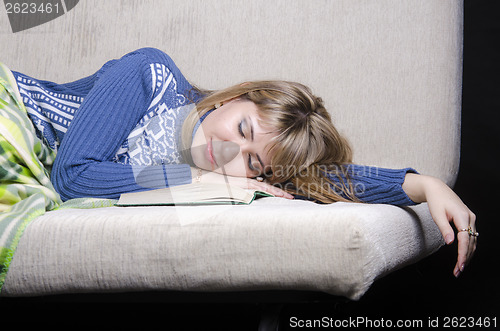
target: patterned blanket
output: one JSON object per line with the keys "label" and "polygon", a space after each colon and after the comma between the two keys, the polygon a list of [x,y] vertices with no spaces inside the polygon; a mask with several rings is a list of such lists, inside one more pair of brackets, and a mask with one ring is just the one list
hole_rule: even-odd
{"label": "patterned blanket", "polygon": [[14,78],[10,70],[0,62],[0,291],[4,283],[7,272],[20,238],[27,225],[33,220],[47,211],[59,208],[90,208],[111,206],[116,202],[112,200],[92,199],[79,199],[71,200],[63,204],[59,196],[52,186],[49,177],[49,171],[57,153],[45,146],[36,135],[33,125],[29,119]]}

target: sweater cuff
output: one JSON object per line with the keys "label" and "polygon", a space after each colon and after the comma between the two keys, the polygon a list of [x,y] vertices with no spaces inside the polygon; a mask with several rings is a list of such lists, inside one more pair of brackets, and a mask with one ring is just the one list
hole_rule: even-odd
{"label": "sweater cuff", "polygon": [[164,171],[165,181],[167,186],[172,186],[188,184],[192,183],[192,175],[191,168],[189,164],[180,164],[178,165],[164,165]]}
{"label": "sweater cuff", "polygon": [[176,165],[150,166],[133,166],[133,170],[136,183],[143,188],[152,189],[156,189],[169,187],[179,185],[188,184],[192,182],[191,170],[189,164],[180,164]]}
{"label": "sweater cuff", "polygon": [[389,204],[399,206],[407,206],[416,205],[416,203],[410,199],[402,187],[407,173],[418,173],[414,168],[393,169],[365,166],[351,165],[348,172],[353,184],[355,196],[363,202],[372,203]]}

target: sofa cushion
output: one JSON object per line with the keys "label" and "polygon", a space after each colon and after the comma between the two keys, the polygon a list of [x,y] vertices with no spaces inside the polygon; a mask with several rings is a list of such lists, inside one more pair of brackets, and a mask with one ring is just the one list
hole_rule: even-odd
{"label": "sofa cushion", "polygon": [[306,201],[293,201],[277,198],[262,198],[247,206],[131,207],[113,207],[93,209],[65,209],[49,212],[32,222],[21,238],[2,291],[3,296],[25,296],[67,293],[119,291],[123,292],[155,290],[220,291],[245,291],[249,290],[286,289],[319,291],[358,300],[376,279],[407,264],[412,263],[437,250],[443,243],[440,232],[430,217],[426,204],[404,208],[385,205],[371,205],[351,203],[340,203],[321,205]]}

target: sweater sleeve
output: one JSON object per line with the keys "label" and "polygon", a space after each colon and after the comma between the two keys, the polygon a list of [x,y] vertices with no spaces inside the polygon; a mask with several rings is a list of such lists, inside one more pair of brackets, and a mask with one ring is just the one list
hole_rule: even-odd
{"label": "sweater sleeve", "polygon": [[[351,164],[347,166],[347,174],[353,186],[354,194],[361,202],[379,204],[388,204],[400,206],[406,206],[415,205],[416,203],[412,201],[404,191],[402,187],[405,177],[407,173],[417,173],[414,169],[410,168],[398,169],[392,169],[357,165]],[[335,184],[340,184],[339,178],[335,175],[328,174],[328,176]],[[341,178],[346,179],[342,175]]]}
{"label": "sweater sleeve", "polygon": [[144,51],[131,52],[118,60],[103,73],[84,99],[64,137],[51,172],[51,181],[63,200],[82,197],[118,198],[121,193],[139,191],[149,188],[156,188],[191,183],[191,173],[190,166],[186,164],[149,166],[140,168],[111,161],[116,151],[148,109],[151,102],[153,90],[150,63],[152,59],[165,61],[165,59],[155,59],[160,51],[156,52],[149,50],[150,54]]}

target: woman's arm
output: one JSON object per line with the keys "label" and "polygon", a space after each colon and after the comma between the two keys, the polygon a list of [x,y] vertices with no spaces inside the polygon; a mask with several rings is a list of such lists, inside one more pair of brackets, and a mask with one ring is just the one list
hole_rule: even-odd
{"label": "woman's arm", "polygon": [[[350,164],[342,167],[342,169],[327,173],[328,178],[337,186],[342,186],[339,177],[345,182],[347,177],[352,185],[353,193],[358,200],[364,203],[383,204],[389,204],[399,206],[407,206],[416,204],[406,193],[402,187],[405,177],[409,173],[417,172],[412,168],[394,169]],[[349,198],[338,188],[333,187],[331,188],[344,197]]]}
{"label": "woman's arm", "polygon": [[[348,165],[347,172],[355,191],[356,196],[361,202],[370,203],[381,203],[402,206],[414,205],[418,203],[427,202],[431,215],[438,226],[446,243],[451,244],[456,236],[449,222],[453,222],[458,232],[458,258],[453,272],[456,277],[463,271],[465,266],[470,260],[476,248],[477,237],[469,235],[468,231],[462,231],[470,228],[474,234],[475,230],[475,216],[453,191],[439,179],[433,177],[417,174],[412,168],[398,169],[389,169],[356,165]],[[339,180],[334,176],[329,176],[334,182]]]}
{"label": "woman's arm", "polygon": [[427,202],[431,214],[435,222],[438,226],[446,243],[450,244],[454,241],[455,235],[450,223],[452,221],[458,231],[457,235],[458,241],[458,258],[453,273],[457,278],[463,270],[465,266],[470,260],[476,248],[477,240],[477,236],[470,235],[467,231],[461,231],[471,228],[474,233],[476,230],[475,225],[476,217],[474,214],[448,186],[440,180],[433,177],[415,174],[406,174],[402,188],[415,203]]}
{"label": "woman's arm", "polygon": [[[189,165],[163,165],[144,167],[137,167],[113,162],[112,160],[117,150],[148,109],[153,97],[151,62],[162,61],[170,66],[176,66],[166,62],[171,59],[160,51],[146,49],[131,53],[117,61],[105,71],[87,95],[77,112],[63,140],[51,172],[51,181],[63,200],[87,196],[107,198],[117,198],[122,193],[191,182],[191,172]],[[180,77],[176,77],[182,86],[177,87],[188,89],[188,83]],[[176,75],[180,76],[180,71],[175,67]]]}

